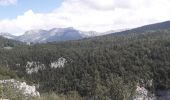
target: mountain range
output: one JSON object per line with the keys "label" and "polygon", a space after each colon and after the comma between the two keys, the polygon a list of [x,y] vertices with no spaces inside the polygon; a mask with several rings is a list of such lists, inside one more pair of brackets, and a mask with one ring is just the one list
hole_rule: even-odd
{"label": "mountain range", "polygon": [[[45,30],[41,29],[33,30],[26,31],[23,35],[17,36],[15,36],[9,33],[0,33],[0,36],[10,39],[11,39],[23,42],[36,43],[42,43],[53,42],[64,41],[75,40],[79,40],[84,38],[88,38],[102,35],[111,35],[118,34],[118,35],[130,33],[142,33],[148,31],[155,30],[166,29],[170,29],[170,21],[166,21],[164,22],[153,24],[147,25],[140,27],[132,29],[131,29],[113,30],[101,33],[94,31],[82,31],[72,28],[74,27],[62,28],[54,28],[49,30]],[[112,34],[113,33],[115,34]]]}
{"label": "mountain range", "polygon": [[73,28],[52,28],[54,29],[46,30],[32,30],[25,32],[26,33],[14,39],[24,42],[42,43],[49,42],[57,41],[61,41],[74,40],[81,39],[86,37],[90,37],[89,36],[84,34],[84,32],[79,31]]}
{"label": "mountain range", "polygon": [[93,37],[101,35],[103,35],[116,32],[122,31],[123,30],[110,31],[101,33],[94,31],[82,31],[72,28],[74,27],[69,27],[67,28],[55,28],[48,30],[39,29],[37,30],[32,30],[26,31],[23,35],[17,36],[15,36],[9,33],[0,33],[0,36],[10,39],[11,39],[23,42],[38,43],[42,43],[61,41],[78,40],[80,39]]}

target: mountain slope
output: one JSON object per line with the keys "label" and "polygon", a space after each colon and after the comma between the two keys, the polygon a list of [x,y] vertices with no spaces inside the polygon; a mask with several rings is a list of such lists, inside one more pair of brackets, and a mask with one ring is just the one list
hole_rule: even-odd
{"label": "mountain slope", "polygon": [[8,33],[0,33],[0,36],[10,39],[15,39],[17,37]]}
{"label": "mountain slope", "polygon": [[0,47],[14,47],[20,45],[24,44],[23,43],[15,40],[5,38],[1,36],[0,37]]}
{"label": "mountain slope", "polygon": [[148,25],[144,25],[144,26],[132,29],[119,32],[114,33],[113,35],[116,34],[118,35],[132,33],[143,33],[148,31],[152,31],[153,29],[153,31],[160,30],[170,30],[170,21],[164,21],[166,22],[162,22]]}
{"label": "mountain slope", "polygon": [[81,31],[76,30],[73,28],[68,28],[60,29],[54,28],[56,29],[49,30],[50,38],[49,36],[47,40],[48,42],[57,41],[63,41],[74,40],[81,39],[85,37],[85,35],[80,32]]}
{"label": "mountain slope", "polygon": [[31,31],[26,31],[24,35],[19,36],[16,38],[15,39],[19,41],[26,42],[41,42],[42,39],[44,39],[42,38],[46,36],[47,32],[46,30],[29,30]]}
{"label": "mountain slope", "polygon": [[[10,51],[0,51],[0,63],[4,64],[8,63],[9,67],[17,72],[18,76],[28,80],[28,81],[36,83],[40,86],[39,90],[42,92],[55,92],[59,94],[67,94],[71,92],[71,91],[75,91],[87,100],[90,99],[96,98],[101,100],[105,99],[116,100],[122,100],[127,99],[132,100],[137,85],[142,86],[141,88],[145,88],[152,93],[155,93],[160,90],[169,90],[170,88],[170,49],[170,31],[168,31],[169,27],[151,31],[144,30],[144,34],[140,31],[134,34],[110,35],[99,37],[74,41],[55,42],[43,44],[38,44],[31,46],[21,46],[20,48],[16,48]],[[149,82],[152,85],[148,85]],[[126,31],[132,33],[132,32]]]}
{"label": "mountain slope", "polygon": [[54,28],[50,30],[33,30],[25,32],[25,34],[18,37],[15,39],[23,42],[43,43],[57,41],[61,41],[76,40],[88,37],[91,37],[96,34],[90,34],[86,35],[85,33],[89,33],[91,32],[86,32],[80,31],[70,27],[71,28]]}

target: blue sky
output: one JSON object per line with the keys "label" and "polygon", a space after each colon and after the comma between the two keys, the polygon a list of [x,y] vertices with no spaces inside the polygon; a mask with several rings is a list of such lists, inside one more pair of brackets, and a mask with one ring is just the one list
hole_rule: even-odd
{"label": "blue sky", "polygon": [[60,6],[63,0],[18,0],[17,4],[5,6],[0,6],[0,19],[8,19],[15,18],[19,15],[21,15],[25,13],[27,11],[31,9],[33,11],[37,13],[46,13],[50,12]]}
{"label": "blue sky", "polygon": [[170,20],[170,0],[0,0],[0,32],[6,32],[10,33],[14,35],[22,35],[25,31],[39,29],[46,29],[46,30],[54,28],[58,28],[73,27],[76,29],[83,31],[88,31],[107,32],[105,31],[124,29],[137,27],[148,24],[160,22]]}

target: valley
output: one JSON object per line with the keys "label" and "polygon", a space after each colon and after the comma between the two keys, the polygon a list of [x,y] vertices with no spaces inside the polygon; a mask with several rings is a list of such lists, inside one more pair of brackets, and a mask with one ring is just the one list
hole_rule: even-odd
{"label": "valley", "polygon": [[[106,35],[80,39],[79,40],[57,41],[53,41],[46,43],[39,43],[31,45],[26,45],[25,43],[1,37],[0,40],[0,48],[9,47],[13,48],[9,50],[4,49],[0,49],[0,65],[8,68],[7,70],[12,71],[7,74],[6,68],[2,73],[2,79],[15,79],[22,80],[26,82],[31,85],[38,85],[37,89],[40,93],[45,98],[52,95],[57,98],[60,97],[60,99],[50,99],[53,100],[64,100],[63,98],[67,98],[66,100],[140,100],[139,98],[150,100],[159,100],[160,98],[164,100],[169,100],[170,80],[170,22],[168,21],[166,22],[158,23],[124,31]],[[166,94],[166,96],[159,97],[161,93]],[[166,92],[157,93],[160,91],[168,91]],[[8,78],[4,77],[8,76]],[[14,73],[11,75],[9,74]]]}

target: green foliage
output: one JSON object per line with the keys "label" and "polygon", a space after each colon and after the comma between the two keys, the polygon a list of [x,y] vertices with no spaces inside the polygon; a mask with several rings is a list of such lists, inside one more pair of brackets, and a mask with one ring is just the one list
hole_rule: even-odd
{"label": "green foliage", "polygon": [[0,66],[0,80],[7,79],[12,79],[10,78],[14,79],[12,78],[16,79],[17,78],[17,74],[13,71],[6,67],[2,66]]}
{"label": "green foliage", "polygon": [[13,47],[18,46],[23,44],[23,43],[13,40],[7,39],[3,37],[0,36],[0,49],[4,47]]}
{"label": "green foliage", "polygon": [[130,85],[126,84],[128,83],[125,84],[122,79],[117,78],[117,79],[114,80],[111,85],[110,92],[109,90],[112,100],[132,100],[132,97],[135,91],[135,85],[131,85],[133,86],[131,88]]}
{"label": "green foliage", "polygon": [[41,97],[35,98],[33,99],[36,100],[83,100],[83,98],[75,91],[71,91],[67,93],[67,95],[58,94],[60,95],[58,95],[54,93],[44,94],[41,95]]}
{"label": "green foliage", "polygon": [[[120,34],[110,35],[106,36],[87,39],[76,41],[63,42],[42,44],[38,44],[31,46],[19,46],[9,51],[7,50],[0,50],[0,64],[4,65],[8,65],[12,70],[16,70],[19,77],[23,77],[29,81],[35,83],[39,83],[40,85],[39,91],[44,92],[54,92],[58,94],[62,94],[67,95],[71,91],[77,91],[80,96],[86,99],[103,100],[125,100],[125,98],[129,98],[133,97],[133,93],[135,89],[134,86],[142,79],[145,83],[149,80],[153,80],[153,87],[151,88],[147,87],[153,91],[160,89],[165,90],[170,88],[170,45],[170,32],[167,30],[161,30],[159,31],[151,31],[145,32],[141,34],[136,33]],[[44,70],[40,70],[36,73],[30,75],[26,74],[26,67],[27,61],[31,61],[38,62],[45,65],[46,69]],[[61,56],[62,57],[66,58],[67,62],[63,68],[51,68],[50,63],[58,60]],[[53,96],[52,94],[52,98],[58,98],[58,96]]]}

